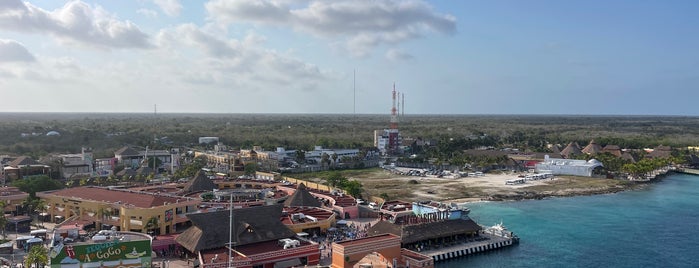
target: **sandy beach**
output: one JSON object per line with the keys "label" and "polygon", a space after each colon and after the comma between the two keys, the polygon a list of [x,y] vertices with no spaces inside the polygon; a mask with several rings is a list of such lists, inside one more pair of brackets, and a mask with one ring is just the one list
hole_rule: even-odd
{"label": "sandy beach", "polygon": [[384,193],[392,199],[399,199],[408,201],[429,200],[434,200],[456,202],[469,202],[489,200],[506,200],[537,199],[554,196],[565,196],[599,194],[617,192],[637,187],[638,185],[626,181],[609,179],[567,176],[556,176],[551,179],[531,180],[521,184],[506,184],[506,180],[518,179],[520,175],[525,175],[528,173],[501,172],[495,173],[487,173],[480,176],[474,176],[455,178],[448,178],[410,176],[395,174],[385,170],[381,170],[374,173],[351,179],[356,179],[362,182],[365,190],[373,196],[379,196]]}

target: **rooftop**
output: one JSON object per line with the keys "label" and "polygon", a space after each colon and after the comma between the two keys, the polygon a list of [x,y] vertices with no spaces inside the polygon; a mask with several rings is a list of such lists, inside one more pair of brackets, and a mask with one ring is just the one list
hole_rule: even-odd
{"label": "rooftop", "polygon": [[93,201],[129,205],[141,208],[150,208],[164,205],[168,203],[177,203],[181,201],[188,201],[188,199],[143,192],[139,192],[126,190],[113,190],[97,187],[88,186],[86,187],[81,187],[69,188],[48,192],[41,192],[37,194],[40,196],[55,196],[76,199],[88,200]]}

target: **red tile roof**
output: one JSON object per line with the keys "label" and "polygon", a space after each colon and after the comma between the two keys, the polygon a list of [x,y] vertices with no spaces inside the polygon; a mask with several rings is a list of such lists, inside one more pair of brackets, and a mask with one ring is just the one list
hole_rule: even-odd
{"label": "red tile roof", "polygon": [[77,198],[85,200],[99,201],[112,203],[122,202],[120,203],[126,205],[126,204],[141,208],[149,208],[157,206],[161,206],[167,203],[175,203],[178,201],[184,201],[187,199],[172,197],[140,192],[136,192],[117,190],[111,190],[103,188],[91,187],[77,187],[73,188],[68,188],[51,192],[45,194],[59,196],[70,198]]}

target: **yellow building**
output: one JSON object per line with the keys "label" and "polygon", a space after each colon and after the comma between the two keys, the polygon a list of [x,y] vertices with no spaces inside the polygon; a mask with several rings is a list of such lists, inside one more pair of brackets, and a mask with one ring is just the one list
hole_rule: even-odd
{"label": "yellow building", "polygon": [[121,231],[150,232],[157,234],[164,234],[175,233],[178,227],[188,226],[188,220],[185,216],[186,213],[197,211],[197,207],[202,201],[198,199],[151,193],[93,187],[77,187],[53,191],[41,192],[36,194],[46,202],[48,213],[53,221],[62,221],[70,218],[74,220],[89,222],[94,222],[98,228],[105,224],[118,227]]}

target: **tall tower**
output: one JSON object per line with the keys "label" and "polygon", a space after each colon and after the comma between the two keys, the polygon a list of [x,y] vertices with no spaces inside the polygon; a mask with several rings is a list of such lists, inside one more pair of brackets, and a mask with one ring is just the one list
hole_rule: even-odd
{"label": "tall tower", "polygon": [[397,129],[398,127],[397,108],[396,104],[397,98],[397,93],[395,87],[395,83],[393,84],[392,99],[392,105],[391,114],[390,125],[390,129]]}
{"label": "tall tower", "polygon": [[395,87],[395,82],[393,86],[392,97],[392,107],[391,112],[390,127],[388,131],[388,145],[387,151],[389,154],[393,154],[397,153],[400,143],[400,137],[398,127],[398,114],[396,102],[397,102],[397,93]]}

